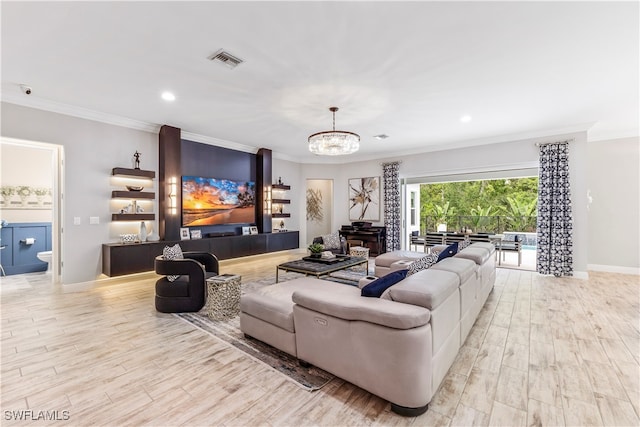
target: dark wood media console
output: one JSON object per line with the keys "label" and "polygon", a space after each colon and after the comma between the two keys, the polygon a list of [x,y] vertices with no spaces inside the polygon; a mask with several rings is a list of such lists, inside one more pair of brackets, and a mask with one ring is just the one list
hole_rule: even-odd
{"label": "dark wood media console", "polygon": [[102,245],[102,273],[108,276],[117,276],[154,270],[154,261],[156,256],[161,255],[165,246],[179,243],[183,251],[201,251],[213,253],[219,260],[299,248],[299,231],[293,231],[285,232],[248,235],[225,236],[190,240],[170,240],[132,244],[111,243]]}

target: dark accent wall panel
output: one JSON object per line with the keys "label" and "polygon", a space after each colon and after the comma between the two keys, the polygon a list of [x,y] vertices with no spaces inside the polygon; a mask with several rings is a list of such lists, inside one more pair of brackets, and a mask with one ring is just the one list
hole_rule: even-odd
{"label": "dark accent wall panel", "polygon": [[182,175],[187,175],[221,179],[227,179],[237,181],[248,180],[256,182],[256,156],[253,154],[186,140],[182,140],[181,161]]}
{"label": "dark accent wall panel", "polygon": [[[226,148],[186,140],[182,140],[181,157],[181,164],[182,176],[195,176],[219,179],[225,179],[237,181],[249,181],[256,182],[256,155]],[[225,233],[242,234],[241,226],[254,225],[255,224],[232,224],[191,227],[196,229],[200,229],[203,235]],[[256,198],[260,198],[258,189],[256,186]]]}
{"label": "dark accent wall panel", "polygon": [[256,157],[257,169],[256,185],[259,196],[256,201],[257,211],[257,225],[260,233],[272,233],[272,216],[271,211],[267,212],[267,208],[265,198],[265,191],[271,190],[272,170],[272,152],[270,149],[260,148],[257,153]]}
{"label": "dark accent wall panel", "polygon": [[[159,200],[158,206],[159,212],[159,235],[161,240],[180,240],[179,230],[181,225],[181,211],[180,207],[181,193],[181,186],[180,182],[181,172],[181,129],[166,125],[162,125],[159,134],[159,182],[158,186]],[[176,198],[178,205],[177,212],[174,216],[168,212],[168,191],[169,179],[175,177],[176,181]]]}

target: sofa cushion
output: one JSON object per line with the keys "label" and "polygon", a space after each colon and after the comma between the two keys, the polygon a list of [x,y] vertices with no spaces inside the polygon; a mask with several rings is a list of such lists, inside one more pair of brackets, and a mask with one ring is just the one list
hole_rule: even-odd
{"label": "sofa cushion", "polygon": [[438,254],[438,261],[436,262],[440,262],[445,259],[454,256],[458,251],[458,242],[454,242]]}
{"label": "sofa cushion", "polygon": [[385,290],[399,282],[405,278],[407,274],[408,270],[404,269],[405,270],[398,270],[384,276],[373,281],[361,289],[361,296],[368,297],[374,297],[378,298],[382,295]]}
{"label": "sofa cushion", "polygon": [[452,294],[459,286],[459,277],[455,274],[447,271],[428,269],[420,271],[413,275],[409,276],[399,283],[389,288],[389,296],[393,301],[420,306],[432,310],[436,308]]}
{"label": "sofa cushion", "polygon": [[327,249],[339,249],[340,247],[340,237],[338,233],[339,232],[337,232],[325,235],[322,236],[323,244],[324,248]]}
{"label": "sofa cushion", "polygon": [[469,247],[478,248],[482,248],[490,252],[491,253],[495,252],[495,246],[493,243],[485,242],[475,242]]}
{"label": "sofa cushion", "polygon": [[313,311],[345,320],[369,322],[395,329],[412,329],[427,324],[430,319],[430,311],[426,308],[413,305],[397,304],[391,301],[374,298],[362,298],[358,289],[352,286],[347,286],[333,282],[317,280],[327,285],[319,287],[299,288],[292,294],[294,303]]}
{"label": "sofa cushion", "polygon": [[375,258],[375,266],[385,267],[389,268],[394,262],[401,260],[414,260],[422,258],[425,254],[422,252],[395,250],[397,251],[387,252],[380,255]]}
{"label": "sofa cushion", "polygon": [[457,274],[460,280],[460,285],[466,282],[471,276],[475,274],[478,269],[476,263],[471,260],[462,258],[453,257],[442,260],[432,267],[432,269],[437,270],[448,271]]}
{"label": "sofa cushion", "polygon": [[292,309],[294,304],[292,300],[292,294],[297,288],[307,286],[313,286],[317,280],[309,278],[298,279],[267,286],[260,288],[254,292],[250,292],[242,295],[240,302],[240,310],[245,313],[293,333],[295,332]]}
{"label": "sofa cushion", "polygon": [[490,251],[484,248],[480,247],[475,247],[472,245],[455,255],[457,256],[455,257],[467,259],[474,261],[477,265],[481,265],[488,260],[491,255]]}
{"label": "sofa cushion", "polygon": [[413,275],[418,272],[429,268],[437,263],[438,259],[438,255],[434,254],[429,254],[415,261],[409,266],[407,276]]}
{"label": "sofa cushion", "polygon": [[[163,260],[177,260],[184,259],[183,253],[181,248],[179,244],[175,244],[174,246],[165,246],[163,250]],[[178,279],[181,275],[170,275],[166,277],[169,282],[173,282]]]}

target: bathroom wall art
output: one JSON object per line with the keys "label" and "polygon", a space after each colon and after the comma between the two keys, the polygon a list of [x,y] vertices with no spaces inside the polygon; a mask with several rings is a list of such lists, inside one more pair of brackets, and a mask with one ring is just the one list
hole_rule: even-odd
{"label": "bathroom wall art", "polygon": [[52,201],[52,192],[51,188],[39,187],[35,187],[23,185],[11,186],[5,185],[0,188],[0,196],[1,194],[0,207],[3,209],[51,209],[53,204]]}

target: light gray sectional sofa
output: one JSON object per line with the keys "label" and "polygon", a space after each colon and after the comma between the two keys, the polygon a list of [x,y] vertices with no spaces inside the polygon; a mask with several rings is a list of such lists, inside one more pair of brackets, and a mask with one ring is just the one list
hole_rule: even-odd
{"label": "light gray sectional sofa", "polygon": [[[265,287],[241,297],[240,323],[243,332],[346,380],[390,402],[394,411],[403,415],[419,415],[425,411],[461,347],[495,282],[495,250],[491,244],[475,243],[451,258],[446,258],[430,268],[411,275],[386,290],[380,298],[363,297],[358,287],[306,277]],[[415,257],[404,250],[381,255],[388,272],[406,265]],[[369,281],[362,280],[361,287]]]}

